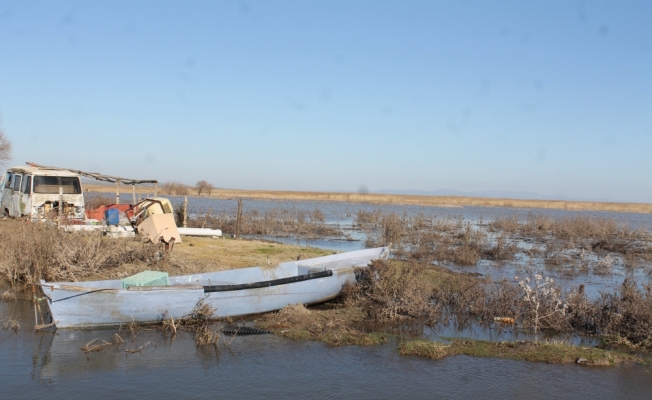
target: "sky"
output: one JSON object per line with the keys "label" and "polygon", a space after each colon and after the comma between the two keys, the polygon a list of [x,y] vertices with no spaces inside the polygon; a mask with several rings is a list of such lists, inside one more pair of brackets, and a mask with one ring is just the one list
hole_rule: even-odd
{"label": "sky", "polygon": [[322,191],[397,190],[528,191],[565,198],[652,202],[652,2],[648,1],[318,1],[108,1],[104,2],[0,1],[0,125],[14,146],[12,166],[31,162],[142,179],[175,180],[191,185],[202,179],[222,188]]}

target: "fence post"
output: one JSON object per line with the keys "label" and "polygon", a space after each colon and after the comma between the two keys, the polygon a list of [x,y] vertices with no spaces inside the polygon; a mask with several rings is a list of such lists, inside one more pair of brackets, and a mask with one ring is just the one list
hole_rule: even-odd
{"label": "fence post", "polygon": [[58,219],[57,224],[60,229],[62,221],[63,213],[63,188],[61,185],[59,188],[59,200]]}
{"label": "fence post", "polygon": [[240,233],[242,214],[242,199],[238,199],[238,207],[236,223],[236,229],[235,238],[238,239],[240,238]]}
{"label": "fence post", "polygon": [[187,226],[187,219],[188,201],[187,196],[184,196],[183,210],[182,221],[182,225],[185,229]]}

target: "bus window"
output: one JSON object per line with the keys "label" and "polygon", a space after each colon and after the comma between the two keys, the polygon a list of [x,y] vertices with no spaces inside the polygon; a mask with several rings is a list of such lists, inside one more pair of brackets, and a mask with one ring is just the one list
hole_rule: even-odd
{"label": "bus window", "polygon": [[34,176],[33,183],[33,189],[34,193],[53,194],[59,194],[59,186],[63,189],[63,194],[81,194],[81,185],[78,177],[69,177],[47,176]]}
{"label": "bus window", "polygon": [[14,190],[19,191],[20,189],[21,180],[22,176],[20,175],[14,175],[14,181],[13,186],[12,184]]}
{"label": "bus window", "polygon": [[12,189],[13,179],[13,173],[9,172],[7,172],[6,180],[5,183],[5,187],[8,189]]}
{"label": "bus window", "polygon": [[31,176],[26,176],[22,183],[21,192],[25,194],[31,194]]}

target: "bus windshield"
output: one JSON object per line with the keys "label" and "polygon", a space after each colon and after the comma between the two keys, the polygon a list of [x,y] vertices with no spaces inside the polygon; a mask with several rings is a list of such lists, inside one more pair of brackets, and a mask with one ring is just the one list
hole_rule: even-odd
{"label": "bus windshield", "polygon": [[59,194],[59,187],[63,187],[63,194],[81,194],[81,187],[79,177],[44,176],[34,176],[33,185],[33,193],[50,194]]}

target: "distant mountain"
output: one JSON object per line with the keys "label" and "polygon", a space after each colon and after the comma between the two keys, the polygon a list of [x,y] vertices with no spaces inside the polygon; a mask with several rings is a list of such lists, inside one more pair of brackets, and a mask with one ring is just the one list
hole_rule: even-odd
{"label": "distant mountain", "polygon": [[497,190],[475,191],[469,192],[452,189],[438,189],[433,191],[415,190],[402,190],[382,189],[374,192],[376,193],[389,194],[422,195],[425,196],[454,196],[475,197],[498,198],[518,199],[537,200],[587,201],[613,201],[606,199],[576,199],[562,196],[548,195],[533,192],[523,191],[501,191]]}

